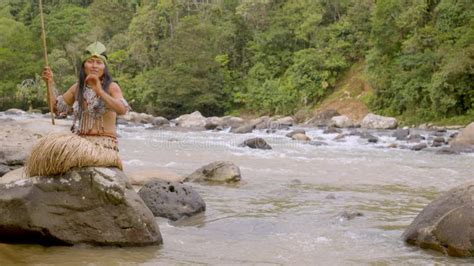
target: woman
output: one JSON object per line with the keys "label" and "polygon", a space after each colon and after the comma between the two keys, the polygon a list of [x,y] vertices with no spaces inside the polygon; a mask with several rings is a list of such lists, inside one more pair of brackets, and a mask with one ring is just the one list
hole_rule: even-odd
{"label": "woman", "polygon": [[[73,109],[73,124],[71,128],[72,133],[51,134],[41,139],[34,147],[31,155],[26,164],[26,172],[28,176],[40,176],[63,174],[73,167],[98,166],[112,166],[122,169],[121,161],[118,155],[118,148],[116,136],[116,116],[125,114],[131,109],[123,96],[118,84],[113,82],[107,68],[107,59],[105,46],[99,42],[95,42],[86,48],[86,52],[84,56],[80,71],[78,82],[73,85],[61,96],[51,95],[50,101],[55,102],[54,113],[65,113],[71,105]],[[43,79],[54,89],[54,84],[52,71],[47,66],[43,72]]]}

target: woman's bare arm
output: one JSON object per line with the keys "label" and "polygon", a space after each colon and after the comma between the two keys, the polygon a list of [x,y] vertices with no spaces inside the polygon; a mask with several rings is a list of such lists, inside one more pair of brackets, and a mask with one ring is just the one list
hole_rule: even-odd
{"label": "woman's bare arm", "polygon": [[47,83],[50,88],[52,88],[52,92],[49,99],[53,103],[53,112],[56,113],[59,111],[65,111],[63,110],[59,110],[58,106],[66,104],[70,106],[73,105],[75,98],[75,94],[77,86],[77,83],[73,85],[62,95],[58,97],[55,92],[56,90],[52,72],[50,68],[49,67],[45,67],[43,71],[42,76],[43,80]]}
{"label": "woman's bare arm", "polygon": [[103,91],[102,89],[98,95],[103,99],[105,103],[108,108],[113,110],[114,111],[119,115],[123,115],[127,113],[130,109],[128,103],[124,100],[122,92],[118,84],[114,82],[109,86],[108,94],[107,92]]}

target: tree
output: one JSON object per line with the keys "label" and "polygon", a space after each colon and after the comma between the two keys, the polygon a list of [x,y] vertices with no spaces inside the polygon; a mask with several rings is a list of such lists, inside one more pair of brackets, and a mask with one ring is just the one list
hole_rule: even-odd
{"label": "tree", "polygon": [[0,91],[2,98],[6,98],[13,99],[15,95],[16,85],[21,81],[30,77],[34,76],[34,74],[40,67],[35,52],[40,51],[39,45],[33,41],[34,39],[32,35],[25,26],[21,23],[9,18],[0,17],[0,81]]}

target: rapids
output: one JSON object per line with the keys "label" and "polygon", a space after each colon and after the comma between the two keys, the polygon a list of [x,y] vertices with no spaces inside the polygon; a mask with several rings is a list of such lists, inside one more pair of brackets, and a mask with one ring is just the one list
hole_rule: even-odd
{"label": "rapids", "polygon": [[[208,163],[219,160],[231,161],[240,167],[243,181],[234,185],[219,185],[191,184],[201,195],[208,207],[204,214],[175,222],[157,218],[165,244],[158,247],[125,248],[76,246],[72,247],[44,247],[36,245],[18,245],[0,244],[0,263],[37,264],[152,265],[189,264],[327,265],[332,264],[453,264],[474,263],[473,259],[450,258],[438,253],[407,245],[399,238],[404,230],[425,206],[443,192],[473,178],[474,154],[438,155],[429,149],[417,152],[408,150],[384,148],[395,141],[389,131],[371,132],[380,138],[379,144],[371,144],[356,136],[345,137],[344,142],[333,141],[334,135],[322,134],[322,129],[306,129],[309,137],[327,142],[328,146],[318,146],[297,142],[285,137],[286,130],[267,135],[263,130],[241,135],[224,132],[185,132],[150,130],[146,126],[130,127],[120,126],[119,133],[120,151],[125,167],[131,170],[163,168],[185,175]],[[273,150],[255,150],[237,146],[244,140],[256,136],[263,137],[272,146]],[[345,211],[363,213],[349,221],[341,213]]]}

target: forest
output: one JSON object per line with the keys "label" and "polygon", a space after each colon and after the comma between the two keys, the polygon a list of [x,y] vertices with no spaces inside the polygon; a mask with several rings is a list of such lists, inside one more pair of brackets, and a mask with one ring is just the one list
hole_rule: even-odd
{"label": "forest", "polygon": [[[53,71],[57,89],[62,93],[76,81],[84,48],[90,43],[97,40],[105,44],[108,50],[108,67],[135,111],[144,112],[169,118],[199,110],[204,116],[237,115],[292,115],[301,110],[313,110],[334,91],[339,81],[356,63],[363,66],[363,74],[371,88],[370,94],[363,99],[373,113],[397,117],[402,120],[419,122],[436,121],[465,122],[474,120],[474,2],[470,0],[130,0],[44,0],[43,4],[49,62]],[[44,107],[46,98],[45,87],[39,75],[44,65],[38,0],[0,0],[0,110],[16,107],[26,109]]]}

